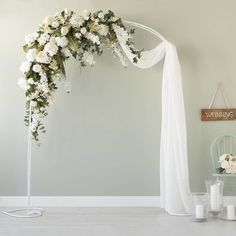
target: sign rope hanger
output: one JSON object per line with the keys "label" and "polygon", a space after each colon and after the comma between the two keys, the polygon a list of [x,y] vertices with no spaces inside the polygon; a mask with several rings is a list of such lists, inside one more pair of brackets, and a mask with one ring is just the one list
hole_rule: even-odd
{"label": "sign rope hanger", "polygon": [[[204,121],[223,121],[236,120],[236,109],[234,108],[230,108],[229,105],[227,97],[223,89],[223,86],[221,82],[219,82],[215,91],[215,92],[212,97],[210,103],[208,107],[208,109],[201,109],[201,120]],[[212,108],[214,101],[216,96],[219,90],[223,98],[226,108]]]}
{"label": "sign rope hanger", "polygon": [[[78,60],[81,66],[95,66],[94,54],[98,55],[102,54],[101,46],[107,46],[125,67],[127,64],[127,59],[134,65],[143,69],[149,68],[164,60],[162,89],[162,120],[160,161],[161,175],[160,173],[162,207],[170,214],[177,215],[184,215],[189,214],[191,210],[187,153],[186,126],[181,73],[180,66],[175,46],[168,41],[159,33],[150,27],[137,23],[129,21],[123,21],[111,11],[106,12],[100,11],[93,13],[84,10],[80,16],[71,11],[65,10],[60,13],[56,13],[54,17],[47,17],[38,31],[26,37],[26,45],[23,47],[26,53],[27,61],[23,62],[21,69],[24,74],[24,78],[21,78],[18,83],[25,93],[27,99],[26,104],[26,116],[25,120],[28,127],[27,160],[27,206],[26,208],[3,212],[7,215],[17,217],[35,217],[42,216],[44,209],[31,207],[31,181],[32,139],[39,141],[39,134],[46,131],[42,123],[42,118],[47,115],[47,107],[52,104],[53,94],[57,88],[57,82],[62,81],[65,77],[65,69],[64,64],[65,60],[72,56]],[[148,51],[136,50],[131,36],[134,32],[133,28],[128,32],[123,23],[140,28],[158,37],[162,41],[156,47]],[[175,169],[170,168],[171,165]]]}

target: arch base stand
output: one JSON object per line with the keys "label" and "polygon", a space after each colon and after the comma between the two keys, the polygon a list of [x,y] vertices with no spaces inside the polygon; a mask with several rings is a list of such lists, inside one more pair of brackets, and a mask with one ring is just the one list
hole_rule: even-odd
{"label": "arch base stand", "polygon": [[5,214],[9,216],[20,218],[30,218],[39,217],[43,215],[44,210],[41,208],[20,208],[22,209],[17,209],[9,211],[3,212]]}

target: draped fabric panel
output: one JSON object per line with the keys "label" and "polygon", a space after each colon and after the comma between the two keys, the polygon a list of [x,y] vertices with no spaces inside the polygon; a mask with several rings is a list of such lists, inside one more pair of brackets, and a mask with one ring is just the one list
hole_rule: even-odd
{"label": "draped fabric panel", "polygon": [[134,22],[126,21],[126,23],[146,30],[158,37],[162,42],[153,49],[148,51],[143,52],[141,57],[138,61],[138,63],[133,63],[134,56],[126,44],[122,34],[118,31],[115,31],[119,42],[128,59],[136,66],[140,68],[145,69],[152,67],[164,58],[164,62],[162,88],[162,120],[160,152],[160,167],[161,205],[169,214],[178,215],[190,214],[191,204],[189,181],[187,150],[186,125],[183,94],[182,89],[182,84],[181,71],[176,49],[174,45],[169,42],[156,31],[146,26]]}

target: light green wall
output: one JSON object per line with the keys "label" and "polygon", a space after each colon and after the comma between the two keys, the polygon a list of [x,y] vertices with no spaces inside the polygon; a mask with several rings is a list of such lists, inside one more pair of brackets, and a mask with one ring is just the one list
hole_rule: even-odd
{"label": "light green wall", "polygon": [[[86,8],[92,11],[100,9],[111,9],[124,19],[142,23],[155,28],[177,46],[183,73],[183,87],[185,100],[188,132],[188,146],[191,189],[195,191],[204,191],[204,180],[209,179],[211,175],[209,148],[212,139],[217,135],[231,132],[236,134],[236,121],[204,123],[200,121],[200,109],[208,105],[218,81],[223,81],[231,107],[236,107],[235,91],[236,87],[236,0],[230,0],[145,0],[118,0],[59,0],[0,0],[0,7],[0,139],[0,195],[24,195],[26,186],[26,149],[27,131],[23,124],[24,108],[24,95],[15,82],[21,75],[18,69],[24,57],[21,47],[25,35],[37,29],[44,17],[65,8],[79,11]],[[50,110],[50,114],[46,119],[47,133],[42,140],[42,147],[33,146],[33,185],[32,190],[34,195],[159,195],[159,149],[161,118],[161,82],[162,64],[148,70],[137,69],[131,65],[125,70],[108,52],[98,60],[94,68],[84,68],[81,73],[78,64],[72,60],[67,63],[67,75],[72,84],[71,94],[67,95],[60,89],[57,94],[54,106]],[[137,30],[137,45],[146,49],[153,47],[158,41],[145,33]],[[216,102],[218,106],[223,105],[219,97]]]}

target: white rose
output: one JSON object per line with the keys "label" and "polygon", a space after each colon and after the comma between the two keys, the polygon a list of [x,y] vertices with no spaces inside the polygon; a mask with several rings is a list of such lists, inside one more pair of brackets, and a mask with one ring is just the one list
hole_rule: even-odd
{"label": "white rose", "polygon": [[26,57],[28,61],[33,62],[35,59],[37,52],[37,50],[35,49],[29,49],[26,55]]}
{"label": "white rose", "polygon": [[221,163],[221,167],[224,169],[228,169],[230,166],[228,161],[224,161]]}
{"label": "white rose", "polygon": [[81,14],[81,16],[82,16],[84,20],[88,20],[89,18],[90,13],[89,12],[87,9],[84,9]]}
{"label": "white rose", "polygon": [[51,57],[55,55],[57,53],[58,49],[57,45],[53,43],[50,42],[48,43],[44,46],[44,51],[48,53]]}
{"label": "white rose", "polygon": [[47,24],[47,26],[52,24],[53,18],[49,16],[45,17],[45,18],[43,22],[46,26]]}
{"label": "white rose", "polygon": [[20,67],[20,71],[23,73],[25,73],[29,71],[31,66],[31,62],[27,61],[26,61],[22,62],[22,63]]}
{"label": "white rose", "polygon": [[33,69],[33,71],[37,73],[41,73],[42,72],[42,68],[41,65],[37,64],[35,64],[32,69]]}
{"label": "white rose", "polygon": [[17,83],[23,90],[27,90],[28,83],[26,79],[24,78],[19,78]]}
{"label": "white rose", "polygon": [[81,37],[81,33],[77,33],[75,34],[76,38],[80,38]]}
{"label": "white rose", "polygon": [[60,24],[57,20],[53,20],[53,22],[51,24],[53,28],[58,28]]}
{"label": "white rose", "polygon": [[36,56],[36,60],[37,62],[42,63],[49,64],[51,60],[51,59],[47,54],[46,52],[42,51],[40,51]]}
{"label": "white rose", "polygon": [[70,22],[73,27],[80,26],[84,23],[84,19],[81,17],[76,16],[78,15],[73,15],[70,20]]}
{"label": "white rose", "polygon": [[29,79],[28,80],[28,84],[32,84],[31,85],[35,83],[33,79],[31,78]]}
{"label": "white rose", "polygon": [[82,34],[85,34],[87,31],[85,27],[82,27],[80,31]]}
{"label": "white rose", "polygon": [[102,19],[104,17],[104,13],[102,12],[101,12],[97,15],[99,16],[97,17]]}
{"label": "white rose", "polygon": [[67,46],[68,45],[68,41],[65,36],[61,37],[56,37],[56,41],[58,46],[62,47],[62,48]]}
{"label": "white rose", "polygon": [[67,35],[67,34],[69,31],[69,27],[67,26],[65,26],[61,28],[61,33],[63,36]]}

